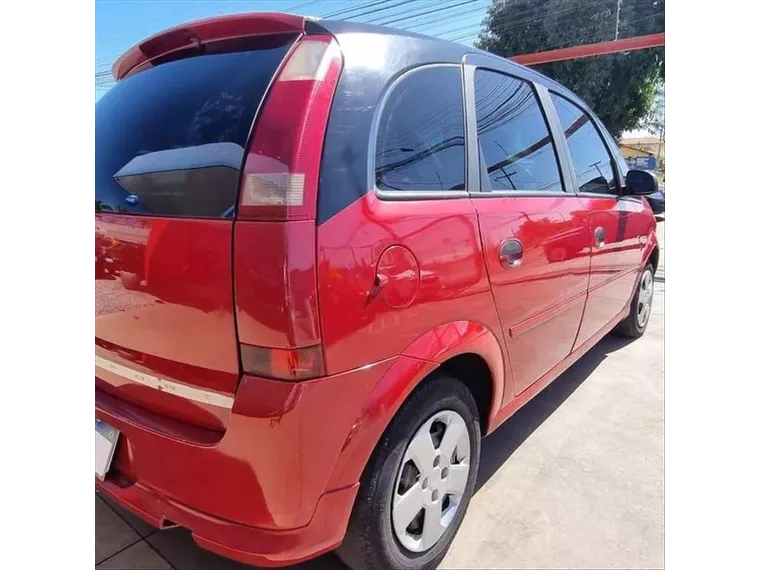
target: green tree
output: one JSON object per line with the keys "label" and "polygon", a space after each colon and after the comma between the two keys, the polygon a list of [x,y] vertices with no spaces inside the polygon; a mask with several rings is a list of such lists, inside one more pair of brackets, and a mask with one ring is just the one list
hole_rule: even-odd
{"label": "green tree", "polygon": [[645,129],[653,135],[659,136],[660,140],[664,140],[665,132],[665,97],[664,88],[657,93],[655,98],[647,113],[641,120],[638,127]]}
{"label": "green tree", "polygon": [[[610,40],[655,33],[664,31],[664,0],[494,0],[487,12],[476,46],[501,56],[506,57]],[[623,131],[635,128],[646,120],[665,79],[664,47],[647,49],[543,64],[533,68],[571,89],[591,107],[615,137],[619,138]]]}

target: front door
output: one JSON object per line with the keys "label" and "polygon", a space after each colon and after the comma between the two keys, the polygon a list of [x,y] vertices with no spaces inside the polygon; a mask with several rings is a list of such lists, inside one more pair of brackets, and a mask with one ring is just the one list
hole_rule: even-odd
{"label": "front door", "polygon": [[621,197],[613,157],[600,131],[589,114],[567,99],[552,93],[551,97],[565,136],[577,182],[579,198],[588,214],[588,221],[592,244],[588,302],[575,346],[580,346],[606,325],[626,308],[638,278],[642,250],[646,242],[648,217],[641,197]]}
{"label": "front door", "polygon": [[518,395],[540,378],[570,353],[579,328],[586,298],[589,264],[587,216],[582,201],[572,193],[564,191],[556,149],[540,105],[537,89],[527,81],[489,69],[477,68],[474,72],[474,94],[478,141],[480,146],[480,192],[472,195],[478,217],[486,265],[496,306],[509,354],[514,380],[514,395]]}

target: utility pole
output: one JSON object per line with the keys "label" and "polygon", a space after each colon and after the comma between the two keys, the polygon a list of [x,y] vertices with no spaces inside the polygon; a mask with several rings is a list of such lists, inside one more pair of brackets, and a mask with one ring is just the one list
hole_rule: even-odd
{"label": "utility pole", "polygon": [[620,12],[622,1],[623,0],[617,0],[616,26],[615,33],[615,41],[617,41],[619,36],[619,30]]}

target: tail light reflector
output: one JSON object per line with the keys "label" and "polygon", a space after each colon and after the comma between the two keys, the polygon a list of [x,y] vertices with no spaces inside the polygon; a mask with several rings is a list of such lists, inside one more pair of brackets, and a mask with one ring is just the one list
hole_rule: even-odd
{"label": "tail light reflector", "polygon": [[243,368],[246,373],[272,378],[297,381],[326,375],[322,354],[322,347],[318,345],[309,347],[288,349],[257,347],[249,345],[241,344],[240,349]]}

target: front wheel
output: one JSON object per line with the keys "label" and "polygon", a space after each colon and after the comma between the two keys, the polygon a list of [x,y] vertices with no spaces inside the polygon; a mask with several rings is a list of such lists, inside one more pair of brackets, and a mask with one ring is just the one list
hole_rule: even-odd
{"label": "front wheel", "polygon": [[459,380],[447,374],[441,373],[425,382],[403,405],[382,437],[364,473],[345,539],[337,551],[339,557],[354,570],[397,568],[419,570],[436,567],[443,559],[461,523],[474,489],[479,460],[481,434],[476,404],[470,392]]}
{"label": "front wheel", "polygon": [[638,338],[644,334],[650,318],[654,293],[654,269],[651,263],[647,265],[640,278],[636,292],[633,297],[629,314],[613,331],[618,335],[633,338]]}

